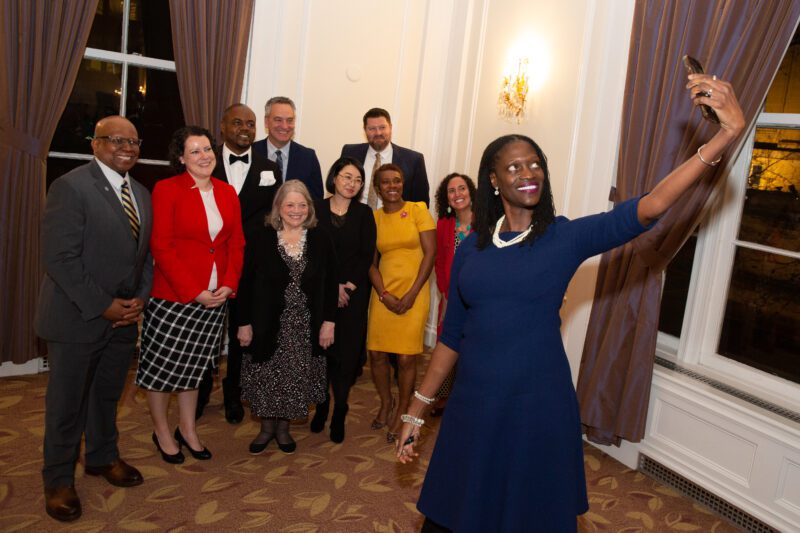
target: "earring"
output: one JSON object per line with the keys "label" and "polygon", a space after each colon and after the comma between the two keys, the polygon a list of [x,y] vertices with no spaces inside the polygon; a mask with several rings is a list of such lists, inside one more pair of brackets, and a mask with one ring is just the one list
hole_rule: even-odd
{"label": "earring", "polygon": [[452,210],[451,205],[450,207],[448,204],[447,211],[448,214],[452,212]]}
{"label": "earring", "polygon": [[499,188],[497,187],[495,187],[494,194],[495,196],[499,196],[500,192],[499,194]]}

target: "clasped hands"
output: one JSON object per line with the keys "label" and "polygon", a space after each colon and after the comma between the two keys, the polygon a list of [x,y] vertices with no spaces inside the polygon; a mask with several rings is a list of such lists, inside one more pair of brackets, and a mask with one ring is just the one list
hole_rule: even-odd
{"label": "clasped hands", "polygon": [[214,308],[222,306],[233,293],[232,289],[226,286],[222,286],[214,291],[206,290],[202,291],[195,299],[196,302],[201,304],[206,308]]}
{"label": "clasped hands", "polygon": [[121,298],[113,298],[112,303],[102,314],[103,318],[112,322],[112,327],[116,328],[130,325],[137,322],[143,310],[144,304],[143,300],[140,298],[125,299]]}
{"label": "clasped hands", "polygon": [[388,292],[385,293],[381,302],[392,312],[399,315],[403,314],[413,307],[417,295],[414,291],[409,291],[399,298]]}

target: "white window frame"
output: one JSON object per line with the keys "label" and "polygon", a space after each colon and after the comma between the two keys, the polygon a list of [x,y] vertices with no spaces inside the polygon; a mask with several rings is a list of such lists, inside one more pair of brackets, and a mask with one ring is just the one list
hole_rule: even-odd
{"label": "white window frame", "polygon": [[[120,106],[119,113],[122,117],[126,116],[128,70],[129,66],[176,72],[175,62],[171,61],[147,57],[133,53],[127,53],[128,39],[128,31],[130,19],[130,0],[124,0],[123,6],[122,29],[122,52],[87,47],[84,54],[83,59],[96,60],[118,64],[122,65],[122,74],[120,82]],[[91,154],[50,151],[48,157],[78,160],[91,160],[95,157]],[[168,166],[170,161],[138,158],[138,163],[151,165]]]}
{"label": "white window frame", "polygon": [[716,189],[714,197],[710,200],[699,231],[690,284],[680,339],[662,332],[659,333],[657,353],[681,365],[792,410],[800,411],[800,384],[775,376],[718,354],[717,349],[724,316],[728,288],[737,246],[776,254],[800,260],[800,253],[742,241],[737,239],[753,148],[756,127],[771,127],[800,129],[800,114],[761,113],[755,126],[749,132],[741,150],[728,175]]}

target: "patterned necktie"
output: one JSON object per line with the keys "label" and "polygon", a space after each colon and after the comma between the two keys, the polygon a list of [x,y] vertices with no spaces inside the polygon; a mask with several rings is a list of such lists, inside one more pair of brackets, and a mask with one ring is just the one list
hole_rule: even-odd
{"label": "patterned necktie", "polygon": [[377,204],[378,198],[375,185],[375,176],[377,171],[381,165],[381,155],[378,151],[376,154],[375,161],[373,166],[370,185],[367,199],[367,203],[370,208],[374,210],[377,208]]}
{"label": "patterned necktie", "polygon": [[123,181],[121,188],[121,199],[123,208],[128,218],[135,241],[138,241],[140,230],[140,222],[134,206],[130,192],[129,186],[127,181]]}
{"label": "patterned necktie", "polygon": [[[275,161],[280,170],[282,175],[284,174],[283,163],[283,159],[281,150],[276,150],[275,155],[276,156]],[[287,177],[283,175],[284,182],[287,181]]]}

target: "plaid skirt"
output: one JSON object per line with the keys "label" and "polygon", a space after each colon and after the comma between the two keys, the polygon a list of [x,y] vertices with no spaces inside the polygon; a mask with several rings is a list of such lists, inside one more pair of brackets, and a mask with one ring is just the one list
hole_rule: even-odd
{"label": "plaid skirt", "polygon": [[139,361],[135,383],[144,389],[165,392],[189,390],[198,388],[205,370],[211,365],[215,367],[220,353],[226,305],[216,308],[208,309],[196,302],[184,304],[156,298],[151,298],[145,310]]}

